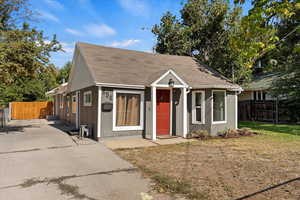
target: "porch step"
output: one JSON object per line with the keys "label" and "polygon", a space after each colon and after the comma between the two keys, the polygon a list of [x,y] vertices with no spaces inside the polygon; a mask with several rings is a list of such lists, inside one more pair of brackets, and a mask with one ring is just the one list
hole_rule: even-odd
{"label": "porch step", "polygon": [[157,136],[158,139],[168,139],[177,138],[180,136],[172,136],[168,135],[165,135],[161,136]]}

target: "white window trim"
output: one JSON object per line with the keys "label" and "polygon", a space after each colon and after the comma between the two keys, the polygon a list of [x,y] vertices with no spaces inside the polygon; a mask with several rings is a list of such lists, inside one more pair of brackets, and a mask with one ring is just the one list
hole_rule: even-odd
{"label": "white window trim", "polygon": [[[144,130],[144,91],[130,90],[113,90],[113,127],[113,131],[120,131],[137,130]],[[138,126],[116,126],[116,97],[117,93],[137,94],[140,94],[140,125]]]}
{"label": "white window trim", "polygon": [[[192,91],[192,124],[205,124],[205,91],[204,91],[194,90],[196,91]],[[201,122],[196,120],[196,107],[195,96],[197,93],[201,93]]]}
{"label": "white window trim", "polygon": [[[83,103],[84,101],[84,106],[92,106],[92,91],[86,91],[85,93],[84,91],[83,98],[84,96]],[[91,100],[90,98],[91,102],[87,103],[86,100],[86,95],[91,95]]]}
{"label": "white window trim", "polygon": [[73,95],[71,101],[71,109],[73,114],[76,114],[77,110],[77,105],[76,106],[76,110],[74,113],[73,106],[73,98],[75,98],[75,103],[77,104],[77,99],[76,95]]}
{"label": "white window trim", "polygon": [[[212,124],[226,124],[227,122],[227,94],[226,90],[212,90],[211,106],[212,114],[211,113],[212,117]],[[213,93],[216,92],[224,92],[225,95],[224,96],[225,102],[224,100],[225,106],[225,121],[213,121],[214,117],[213,119],[213,112],[214,114],[213,109]]]}

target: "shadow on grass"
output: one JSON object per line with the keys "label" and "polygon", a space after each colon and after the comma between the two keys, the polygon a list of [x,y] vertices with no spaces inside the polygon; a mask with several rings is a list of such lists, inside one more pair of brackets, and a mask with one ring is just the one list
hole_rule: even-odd
{"label": "shadow on grass", "polygon": [[276,133],[282,133],[294,135],[300,136],[300,125],[296,125],[280,124],[263,123],[257,122],[240,122],[239,125],[240,128],[250,128],[255,130],[270,131]]}
{"label": "shadow on grass", "polygon": [[265,192],[276,188],[282,186],[296,181],[300,181],[300,177],[292,179],[291,179],[287,181],[280,183],[276,185],[271,186],[262,190],[255,192],[251,194],[246,195],[242,197],[235,199],[236,200],[242,200],[250,198],[257,195]]}

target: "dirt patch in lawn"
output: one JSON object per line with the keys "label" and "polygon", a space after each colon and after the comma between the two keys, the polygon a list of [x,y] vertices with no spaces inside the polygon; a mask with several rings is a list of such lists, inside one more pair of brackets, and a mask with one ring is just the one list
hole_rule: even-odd
{"label": "dirt patch in lawn", "polygon": [[300,138],[290,139],[275,138],[272,136],[265,135],[261,136],[247,137],[233,139],[222,139],[199,141],[190,143],[125,150],[116,150],[120,156],[136,165],[144,172],[146,176],[150,176],[156,184],[155,189],[161,192],[180,193],[191,199],[271,199],[280,200],[285,199],[296,200],[300,200]]}

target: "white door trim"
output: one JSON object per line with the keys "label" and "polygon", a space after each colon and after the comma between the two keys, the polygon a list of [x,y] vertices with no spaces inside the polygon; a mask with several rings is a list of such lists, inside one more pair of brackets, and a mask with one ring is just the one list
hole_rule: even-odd
{"label": "white door trim", "polygon": [[101,125],[102,109],[102,87],[98,86],[98,110],[97,115],[98,113],[97,122],[97,137],[100,138],[101,136]]}
{"label": "white door trim", "polygon": [[154,140],[155,142],[156,138],[156,87],[151,87],[151,93],[152,109],[152,140]]}
{"label": "white door trim", "polygon": [[187,134],[187,90],[186,88],[182,88],[183,100],[183,137],[186,138]]}

